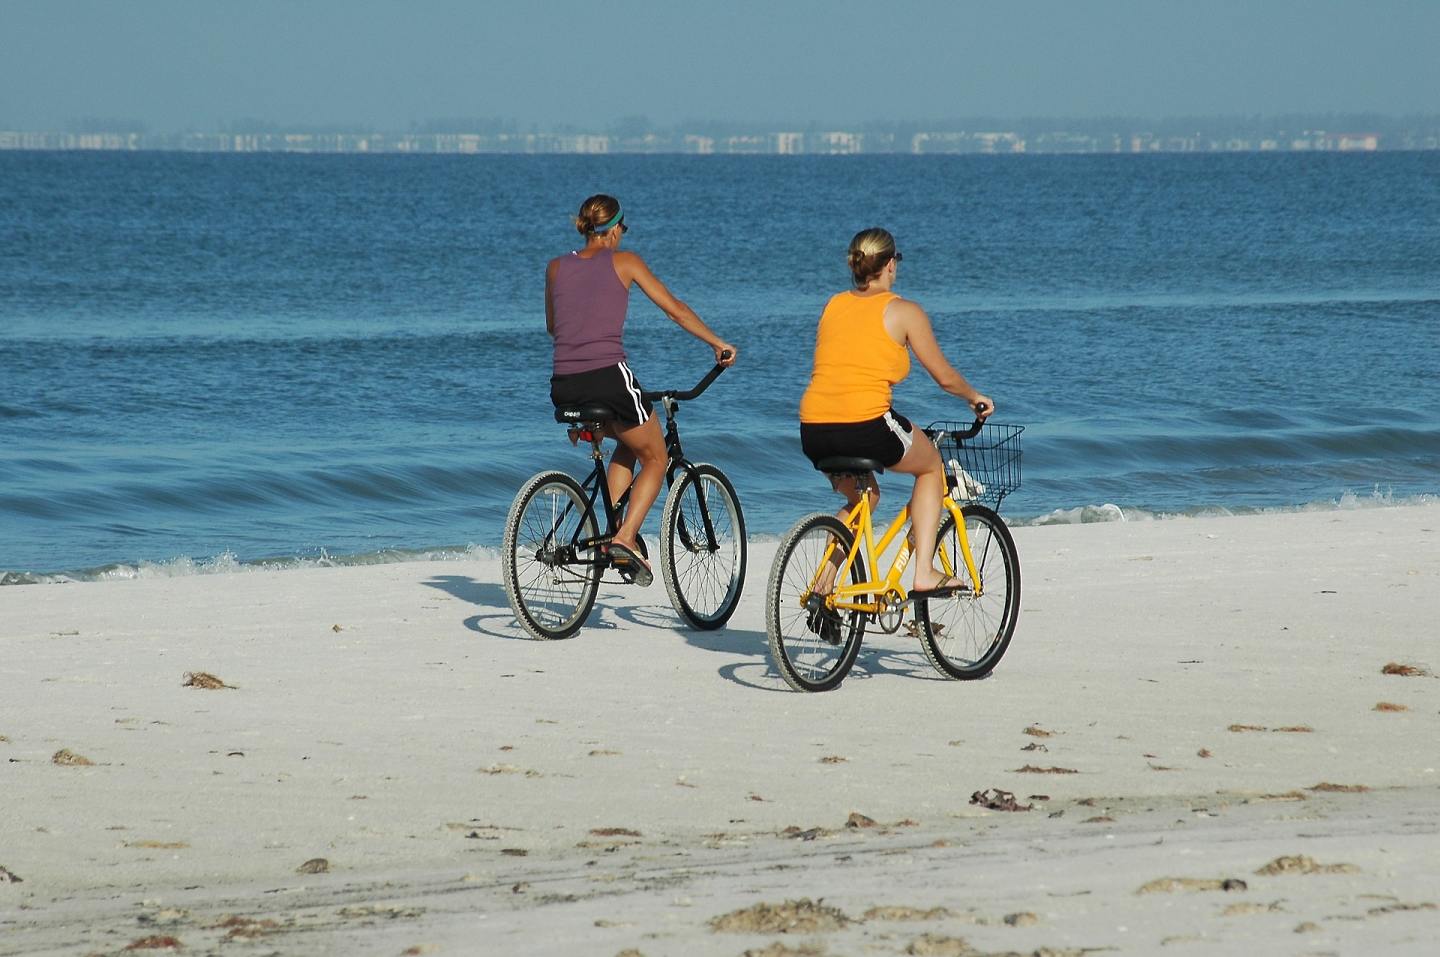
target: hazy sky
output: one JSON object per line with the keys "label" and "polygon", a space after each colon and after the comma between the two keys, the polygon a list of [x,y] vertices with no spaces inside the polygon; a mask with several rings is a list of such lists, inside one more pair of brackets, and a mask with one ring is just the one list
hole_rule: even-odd
{"label": "hazy sky", "polygon": [[500,117],[528,126],[602,129],[620,117],[643,114],[659,126],[696,118],[796,125],[956,117],[1245,115],[1302,112],[1440,113],[1440,2],[1433,0],[825,0],[396,0],[0,0],[0,129],[60,129],[85,116],[135,120],[152,130],[213,129],[246,117],[299,126],[350,124],[391,131],[439,117]]}

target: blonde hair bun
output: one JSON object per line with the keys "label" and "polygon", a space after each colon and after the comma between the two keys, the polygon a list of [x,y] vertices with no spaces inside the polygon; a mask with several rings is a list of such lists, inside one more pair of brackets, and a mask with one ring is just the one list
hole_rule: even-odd
{"label": "blonde hair bun", "polygon": [[848,248],[847,261],[855,286],[862,289],[879,276],[884,267],[894,258],[896,250],[894,238],[887,230],[879,227],[871,227],[857,233],[851,240]]}

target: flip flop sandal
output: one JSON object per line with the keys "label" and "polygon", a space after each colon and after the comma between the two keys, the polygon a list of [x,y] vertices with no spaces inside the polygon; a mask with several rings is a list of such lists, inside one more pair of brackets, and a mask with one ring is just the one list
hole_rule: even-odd
{"label": "flip flop sandal", "polygon": [[968,582],[955,576],[944,576],[935,587],[928,589],[917,589],[909,592],[908,596],[911,600],[916,601],[950,597],[958,592],[968,588]]}
{"label": "flip flop sandal", "polygon": [[608,549],[611,564],[632,582],[642,587],[649,586],[653,581],[653,573],[648,563],[633,550],[622,544],[611,542]]}

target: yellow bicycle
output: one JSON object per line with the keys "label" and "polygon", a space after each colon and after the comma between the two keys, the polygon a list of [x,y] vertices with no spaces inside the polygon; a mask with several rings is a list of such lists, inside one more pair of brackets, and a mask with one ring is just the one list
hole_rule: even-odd
{"label": "yellow bicycle", "polygon": [[[900,536],[910,523],[907,504],[876,541],[867,490],[881,464],[871,459],[840,457],[823,460],[816,467],[830,476],[854,476],[861,491],[859,502],[845,520],[821,512],[806,516],[783,537],[775,555],[768,582],[766,611],[767,637],[772,660],[786,682],[797,691],[827,691],[839,686],[855,662],[866,627],[874,623],[883,633],[897,633],[911,611],[914,631],[932,665],[948,678],[967,680],[987,676],[1006,652],[1015,628],[1020,602],[1020,568],[1013,536],[997,512],[1001,499],[1020,486],[1020,427],[977,421],[972,424],[934,423],[926,430],[947,462],[947,489],[937,541],[937,565],[966,584],[919,600],[910,598],[900,579],[913,553],[909,536]],[[899,549],[882,578],[877,573],[884,554],[899,536]]]}

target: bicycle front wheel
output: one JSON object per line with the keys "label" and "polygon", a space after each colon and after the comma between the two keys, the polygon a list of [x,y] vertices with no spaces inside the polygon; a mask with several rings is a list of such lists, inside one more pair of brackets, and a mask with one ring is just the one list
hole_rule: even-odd
{"label": "bicycle front wheel", "polygon": [[[830,690],[841,684],[856,659],[867,619],[863,613],[826,608],[824,596],[835,586],[836,570],[854,541],[851,530],[834,516],[818,513],[805,517],[783,537],[775,556],[768,582],[766,605],[767,640],[772,660],[786,682],[796,690],[815,692]],[[852,584],[865,581],[864,560],[858,555],[849,572]]]}
{"label": "bicycle front wheel", "polygon": [[730,481],[716,466],[702,463],[681,470],[668,495],[662,516],[661,571],[673,608],[690,626],[703,630],[717,629],[730,619],[739,603],[744,580],[747,552],[745,525],[738,498]]}
{"label": "bicycle front wheel", "polygon": [[582,487],[566,473],[555,471],[534,475],[517,494],[507,517],[502,552],[502,578],[512,611],[523,628],[536,639],[549,640],[568,638],[581,628],[595,601],[602,570],[595,548],[579,548],[577,542],[595,537],[595,522]]}
{"label": "bicycle front wheel", "polygon": [[[925,654],[934,667],[949,678],[964,680],[979,679],[990,673],[1007,651],[1015,628],[1020,599],[1020,571],[1017,551],[1009,529],[994,510],[972,503],[962,509],[969,544],[982,587],[979,596],[967,589],[945,598],[917,601],[915,610]],[[947,515],[941,525],[937,541],[937,561],[945,573],[968,579],[954,516]]]}

